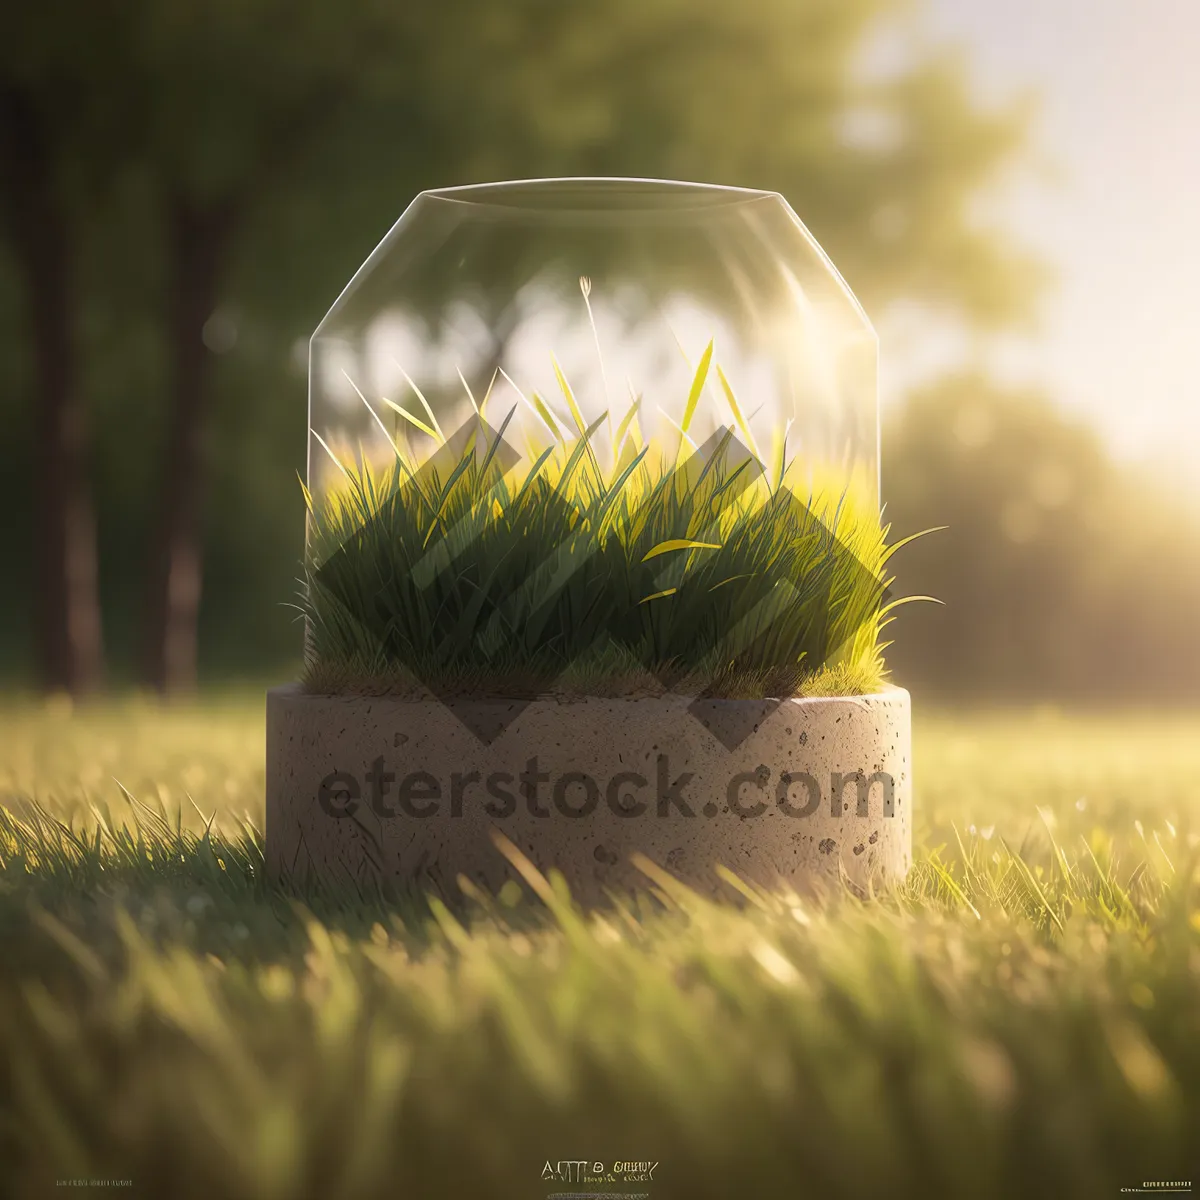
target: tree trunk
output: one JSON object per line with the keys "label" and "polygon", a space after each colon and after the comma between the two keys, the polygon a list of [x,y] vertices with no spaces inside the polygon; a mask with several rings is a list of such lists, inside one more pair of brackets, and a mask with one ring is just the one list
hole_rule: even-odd
{"label": "tree trunk", "polygon": [[214,309],[234,222],[232,204],[200,206],[175,193],[167,202],[169,271],[167,312],[172,405],[150,569],[143,682],[161,693],[188,691],[195,687],[197,668],[197,635],[202,576],[202,516],[207,465],[207,429],[212,363],[212,356],[204,342],[204,328]]}
{"label": "tree trunk", "polygon": [[16,263],[26,297],[35,391],[34,527],[36,566],[34,626],[37,670],[42,687],[79,694],[100,686],[103,674],[102,624],[98,594],[95,522],[87,478],[85,417],[78,389],[77,355],[72,332],[77,302],[73,243],[68,219],[56,190],[50,134],[33,105],[14,88],[0,90],[0,156],[6,180],[2,198]]}

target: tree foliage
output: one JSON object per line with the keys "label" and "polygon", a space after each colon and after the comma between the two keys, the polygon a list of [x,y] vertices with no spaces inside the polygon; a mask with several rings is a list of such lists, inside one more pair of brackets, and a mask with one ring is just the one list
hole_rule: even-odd
{"label": "tree foliage", "polygon": [[1166,488],[1112,462],[1094,431],[1068,418],[1038,392],[1000,387],[975,374],[943,380],[913,397],[887,425],[884,491],[888,518],[900,528],[948,527],[914,544],[896,561],[899,588],[934,594],[946,607],[914,606],[906,612],[890,658],[900,681],[943,693],[1101,699],[1198,695],[1195,665],[1200,659],[1200,521]]}
{"label": "tree foliage", "polygon": [[[864,78],[857,63],[869,36],[906,7],[897,0],[616,0],[604,5],[566,5],[550,0],[445,0],[437,5],[269,0],[100,0],[85,7],[51,0],[16,14],[0,52],[0,85],[19,92],[52,127],[53,182],[80,254],[82,286],[58,318],[82,331],[78,399],[98,417],[94,437],[106,615],[116,622],[118,653],[128,656],[134,627],[149,635],[142,676],[161,687],[188,681],[195,667],[195,627],[220,632],[205,652],[279,645],[277,601],[287,598],[299,548],[293,473],[302,452],[304,392],[290,359],[346,280],[419,189],[492,179],[568,174],[619,174],[693,178],[781,190],[875,314],[899,297],[945,306],[977,323],[1005,323],[1024,313],[1036,293],[1038,270],[1001,235],[972,223],[973,204],[1016,158],[1027,114],[980,110],[961,63],[921,56],[890,80]],[[30,298],[18,286],[14,321]],[[22,346],[13,326],[0,334]]]}

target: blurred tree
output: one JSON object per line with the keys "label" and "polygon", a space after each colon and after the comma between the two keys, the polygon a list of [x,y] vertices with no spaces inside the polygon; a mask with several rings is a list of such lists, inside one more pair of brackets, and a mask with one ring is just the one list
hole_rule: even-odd
{"label": "blurred tree", "polygon": [[24,318],[32,360],[36,471],[34,475],[33,538],[35,561],[34,623],[35,666],[43,687],[78,692],[95,688],[102,680],[104,665],[101,612],[98,597],[95,521],[86,465],[87,433],[78,350],[78,224],[90,201],[110,183],[115,163],[98,158],[91,149],[114,115],[100,94],[104,69],[95,57],[96,35],[118,28],[104,0],[83,10],[51,1],[9,13],[0,47],[0,220],[23,295]]}
{"label": "blurred tree", "polygon": [[1193,616],[1200,608],[1200,525],[1170,493],[1122,470],[1110,458],[1092,429],[1069,419],[1038,392],[1001,388],[976,374],[952,377],[920,392],[890,416],[885,431],[884,493],[887,518],[899,532],[949,526],[902,550],[895,567],[900,591],[935,595],[946,607],[912,606],[902,611],[889,661],[901,682],[947,694],[1063,699],[1200,695],[1200,635]]}
{"label": "blurred tree", "polygon": [[300,4],[278,0],[251,0],[214,4],[207,0],[181,0],[169,6],[145,4],[132,57],[133,91],[145,100],[133,137],[160,208],[165,240],[165,323],[170,366],[171,416],[162,460],[162,484],[152,539],[144,639],[143,681],[159,690],[191,687],[196,679],[197,641],[212,355],[223,335],[218,306],[245,225],[255,208],[274,196],[295,163],[322,133],[381,96],[393,101],[396,117],[408,105],[413,42],[405,9],[376,0],[359,0],[348,10],[311,0]]}

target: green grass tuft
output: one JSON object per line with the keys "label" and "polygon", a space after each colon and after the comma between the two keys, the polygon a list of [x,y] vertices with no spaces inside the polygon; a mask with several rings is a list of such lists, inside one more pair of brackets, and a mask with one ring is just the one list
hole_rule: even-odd
{"label": "green grass tuft", "polygon": [[[608,413],[586,428],[569,385],[558,371],[575,430],[535,396],[530,403],[554,438],[531,445],[519,464],[505,462],[502,438],[511,414],[495,432],[481,421],[447,441],[441,428],[393,404],[436,448],[428,457],[417,457],[397,437],[392,461],[382,467],[342,462],[338,485],[310,506],[309,547],[301,605],[310,629],[304,685],[316,692],[480,691],[504,694],[553,690],[609,694],[662,690],[750,697],[878,691],[886,678],[880,636],[893,607],[882,603],[892,546],[860,479],[779,453],[770,474],[730,434],[693,455],[685,443],[712,354],[709,346],[686,402],[678,446],[640,441],[635,404],[618,425],[618,444],[605,467],[593,442]],[[737,422],[745,423],[722,375]]]}

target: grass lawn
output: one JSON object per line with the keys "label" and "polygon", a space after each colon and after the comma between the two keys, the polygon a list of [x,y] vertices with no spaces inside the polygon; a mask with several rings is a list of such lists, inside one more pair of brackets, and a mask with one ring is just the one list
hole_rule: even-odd
{"label": "grass lawn", "polygon": [[[923,713],[915,729],[916,867],[903,891],[872,901],[839,894],[818,905],[774,896],[718,907],[673,890],[604,917],[579,914],[547,882],[461,912],[273,893],[262,881],[263,701],[243,696],[165,713],[133,702],[80,712],[12,701],[0,707],[0,1194],[60,1194],[68,1182],[165,1197],[532,1197],[593,1191],[672,1197],[1115,1197],[1148,1181],[1200,1181],[1200,716]],[[546,1162],[656,1162],[652,1182],[545,1180]]]}

